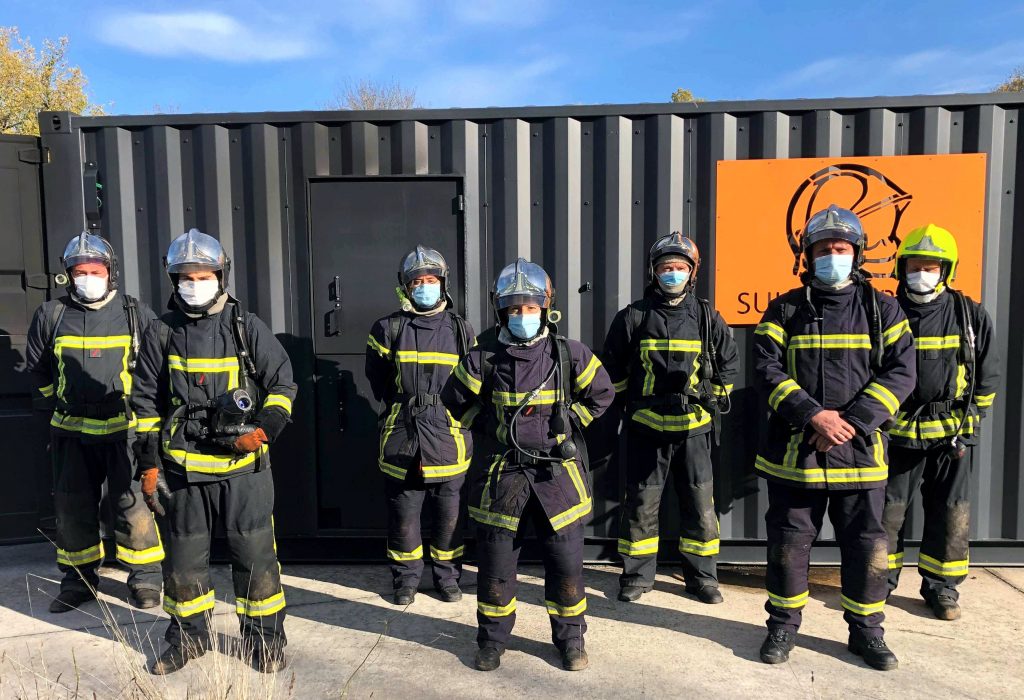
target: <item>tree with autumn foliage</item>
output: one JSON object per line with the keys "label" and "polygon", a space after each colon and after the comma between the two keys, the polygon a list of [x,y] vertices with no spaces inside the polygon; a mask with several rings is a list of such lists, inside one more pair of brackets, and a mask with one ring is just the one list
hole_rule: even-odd
{"label": "tree with autumn foliage", "polygon": [[1024,92],[1024,66],[1016,68],[1011,75],[1001,84],[996,89],[997,92]]}
{"label": "tree with autumn foliage", "polygon": [[91,102],[86,91],[87,81],[80,67],[70,65],[67,58],[69,42],[68,37],[61,37],[55,41],[44,40],[41,50],[37,51],[28,38],[22,38],[17,27],[0,27],[0,132],[38,135],[38,112],[46,110],[66,110],[81,114],[98,115],[103,114],[102,107]]}

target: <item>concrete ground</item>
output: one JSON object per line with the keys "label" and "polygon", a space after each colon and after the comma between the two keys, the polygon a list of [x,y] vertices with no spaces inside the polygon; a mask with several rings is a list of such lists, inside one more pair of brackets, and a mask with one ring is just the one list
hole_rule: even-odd
{"label": "concrete ground", "polygon": [[[0,697],[279,697],[310,698],[473,697],[614,698],[690,696],[780,698],[853,697],[927,697],[1024,698],[1024,569],[973,569],[963,588],[964,617],[955,623],[935,620],[917,595],[919,581],[914,568],[907,568],[901,586],[887,606],[887,641],[900,658],[900,669],[886,673],[871,670],[846,649],[836,569],[816,569],[797,647],[788,664],[772,667],[758,662],[757,651],[765,633],[763,570],[747,567],[722,570],[724,605],[707,606],[684,594],[675,568],[663,568],[655,590],[633,605],[616,602],[617,570],[609,566],[587,567],[590,669],[576,673],[563,672],[550,638],[540,568],[530,566],[521,577],[516,635],[498,670],[484,675],[471,667],[475,650],[475,570],[468,566],[463,585],[468,594],[459,604],[442,604],[426,587],[413,604],[403,609],[389,603],[390,579],[385,566],[285,566],[284,581],[288,606],[289,667],[275,677],[258,674],[227,654],[211,653],[170,677],[154,678],[142,670],[160,644],[167,617],[133,610],[125,602],[124,572],[102,568],[102,606],[118,627],[104,621],[100,604],[90,603],[81,610],[53,616],[45,609],[57,589],[53,550],[48,544],[0,547]],[[218,602],[215,614],[221,642],[228,644],[238,633],[232,604]],[[218,565],[214,577],[218,600],[232,599],[228,569]]]}

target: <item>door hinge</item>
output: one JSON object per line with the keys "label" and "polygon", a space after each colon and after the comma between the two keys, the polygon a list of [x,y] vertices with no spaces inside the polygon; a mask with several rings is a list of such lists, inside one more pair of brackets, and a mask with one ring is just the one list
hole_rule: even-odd
{"label": "door hinge", "polygon": [[43,157],[42,150],[38,148],[30,148],[28,149],[22,149],[18,151],[18,155],[19,161],[23,163],[39,165],[43,163]]}
{"label": "door hinge", "polygon": [[456,210],[461,212],[465,210],[465,199],[463,194],[458,194],[455,199]]}
{"label": "door hinge", "polygon": [[46,273],[33,273],[23,272],[23,288],[28,289],[48,290],[55,287],[52,276]]}

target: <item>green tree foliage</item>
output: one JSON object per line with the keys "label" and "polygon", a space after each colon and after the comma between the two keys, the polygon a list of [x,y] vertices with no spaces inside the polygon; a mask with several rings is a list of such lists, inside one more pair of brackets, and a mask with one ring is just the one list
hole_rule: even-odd
{"label": "green tree foliage", "polygon": [[676,103],[694,103],[705,102],[704,98],[696,97],[690,90],[682,88],[678,88],[671,94],[671,102]]}
{"label": "green tree foliage", "polygon": [[0,27],[0,132],[38,135],[37,113],[46,110],[66,110],[82,114],[99,115],[104,113],[102,107],[91,103],[86,90],[87,80],[79,67],[70,65],[67,59],[68,37],[60,37],[56,42],[46,39],[38,52],[27,38],[22,38],[17,27]]}

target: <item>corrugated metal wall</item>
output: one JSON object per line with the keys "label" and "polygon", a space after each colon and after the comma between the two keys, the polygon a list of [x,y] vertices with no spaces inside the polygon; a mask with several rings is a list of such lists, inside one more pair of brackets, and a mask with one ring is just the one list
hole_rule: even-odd
{"label": "corrugated metal wall", "polygon": [[[159,261],[170,239],[193,225],[218,234],[234,260],[235,290],[277,333],[308,340],[312,333],[305,183],[314,176],[453,174],[464,175],[466,278],[470,321],[479,329],[487,319],[486,292],[496,270],[518,254],[542,263],[554,277],[568,334],[598,348],[614,312],[642,293],[644,252],[658,235],[680,228],[695,238],[706,256],[698,291],[708,297],[713,289],[717,160],[969,153],[988,153],[984,300],[997,325],[999,351],[1007,365],[994,415],[988,422],[973,474],[975,538],[1024,541],[1023,461],[1021,455],[1024,374],[1021,361],[1024,338],[1011,310],[1024,308],[1024,259],[1024,214],[1018,215],[1024,168],[1020,120],[1024,96],[998,95],[805,101],[361,113],[344,112],[89,118],[42,114],[43,145],[51,150],[44,181],[51,272],[62,244],[83,226],[93,193],[82,194],[82,165],[95,164],[102,185],[98,224],[122,249],[127,289],[149,300],[166,299],[169,289]],[[737,387],[737,408],[726,425],[717,490],[723,540],[763,539],[765,495],[751,475],[755,413],[749,362]],[[314,464],[298,465],[287,478],[309,482],[279,487],[298,498],[315,496]],[[294,534],[315,534],[315,522],[300,519],[280,526]],[[752,329],[736,329],[742,357],[749,357]],[[609,501],[601,505],[595,534],[607,536]],[[596,292],[580,296],[575,290],[589,280]],[[309,426],[295,430],[294,442],[309,438]]]}

